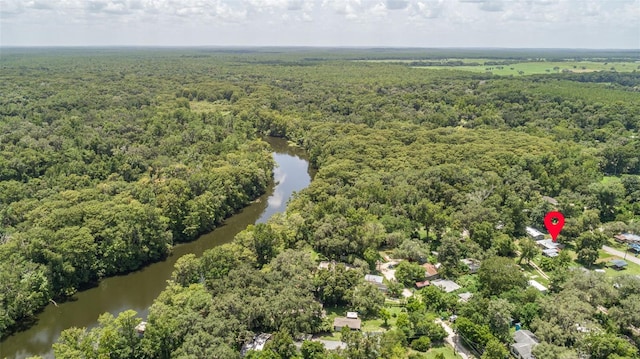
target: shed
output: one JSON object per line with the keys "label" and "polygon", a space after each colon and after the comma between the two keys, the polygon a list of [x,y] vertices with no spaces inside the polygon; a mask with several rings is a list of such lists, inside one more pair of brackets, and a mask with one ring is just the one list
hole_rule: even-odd
{"label": "shed", "polygon": [[140,323],[136,325],[135,329],[139,335],[143,335],[146,330],[147,322],[145,321],[141,321]]}
{"label": "shed", "polygon": [[556,257],[560,254],[559,253],[557,249],[544,249],[543,251],[542,249],[542,254],[545,256],[552,258]]}
{"label": "shed", "polygon": [[424,281],[416,282],[415,285],[416,288],[419,289],[423,288],[430,285],[430,281],[426,280]]}
{"label": "shed", "polygon": [[620,270],[625,269],[628,265],[629,264],[625,261],[620,259],[616,259],[608,262],[609,266],[613,268],[613,269]]}
{"label": "shed", "polygon": [[361,320],[359,319],[355,319],[343,317],[336,317],[334,320],[333,325],[334,331],[341,331],[343,327],[347,327],[351,329],[352,330],[360,330],[361,328]]}
{"label": "shed", "polygon": [[528,282],[529,286],[531,286],[543,293],[546,293],[548,290],[545,286],[538,282],[534,280],[529,280]]}
{"label": "shed", "polygon": [[357,319],[358,317],[358,313],[356,312],[347,312],[346,317],[346,318],[351,319]]}
{"label": "shed", "polygon": [[556,206],[560,203],[554,198],[549,196],[542,196],[542,199],[547,202],[555,206]]}
{"label": "shed", "polygon": [[473,296],[473,294],[469,292],[464,292],[466,293],[462,293],[458,294],[459,300],[457,301],[462,302],[468,302]]}

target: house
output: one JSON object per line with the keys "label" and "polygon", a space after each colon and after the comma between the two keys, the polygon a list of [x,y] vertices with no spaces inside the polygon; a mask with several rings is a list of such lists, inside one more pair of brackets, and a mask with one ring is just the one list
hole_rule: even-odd
{"label": "house", "polygon": [[427,280],[431,280],[439,278],[438,277],[438,271],[435,265],[429,263],[425,263],[421,266],[425,269],[425,277]]}
{"label": "house", "polygon": [[459,300],[457,301],[461,302],[465,302],[465,303],[469,301],[473,296],[473,294],[469,292],[464,292],[466,293],[462,293],[458,294]]}
{"label": "house", "polygon": [[347,270],[355,268],[352,265],[344,263],[333,261],[320,261],[317,268],[320,270],[333,270],[337,267],[335,266],[341,265],[345,266],[346,271]]}
{"label": "house", "polygon": [[333,323],[333,327],[334,331],[341,331],[343,327],[347,327],[351,330],[360,330],[361,328],[361,320],[357,318],[337,317],[336,316]]}
{"label": "house", "polygon": [[640,235],[633,234],[629,233],[622,233],[615,236],[614,235],[614,239],[618,242],[623,243],[636,243],[640,244]]}
{"label": "house", "polygon": [[472,274],[477,273],[480,267],[480,263],[478,260],[470,258],[466,258],[461,260],[468,268],[470,273]]}
{"label": "house", "polygon": [[244,357],[249,350],[259,351],[263,350],[265,345],[272,335],[268,333],[262,333],[253,337],[252,341],[245,343],[241,349],[241,356]]}
{"label": "house", "polygon": [[384,292],[388,291],[387,290],[387,286],[384,283],[384,277],[376,275],[368,274],[364,278],[366,282],[370,283],[378,287],[378,289]]}
{"label": "house", "polygon": [[546,293],[548,290],[547,288],[540,283],[534,280],[529,280],[528,282],[529,286],[531,286],[537,289],[542,293]]}
{"label": "house", "polygon": [[536,243],[541,249],[545,250],[549,250],[549,249],[558,251],[564,247],[561,244],[548,239],[545,240],[540,240],[536,241]]}
{"label": "house", "polygon": [[629,244],[629,248],[630,250],[635,252],[636,253],[640,253],[640,244],[632,243],[634,244]]}
{"label": "house", "polygon": [[612,268],[616,270],[621,270],[626,268],[628,264],[626,261],[619,259],[615,259],[617,260],[612,260],[608,262],[608,265]]}
{"label": "house", "polygon": [[543,249],[542,252],[543,255],[552,258],[556,257],[560,254],[559,253],[557,249]]}
{"label": "house", "polygon": [[532,354],[532,350],[539,342],[533,333],[528,330],[517,330],[513,335],[514,343],[510,347],[511,352],[516,358],[521,359],[536,359]]}
{"label": "house", "polygon": [[442,289],[446,292],[448,293],[452,292],[461,288],[458,284],[452,281],[448,280],[438,279],[439,280],[432,281],[431,284],[436,286]]}
{"label": "house", "polygon": [[526,227],[525,229],[527,233],[532,239],[536,240],[540,240],[544,239],[544,234],[535,228],[531,227]]}
{"label": "house", "polygon": [[430,281],[426,280],[424,281],[416,282],[415,285],[416,288],[419,289],[423,288],[430,285]]}

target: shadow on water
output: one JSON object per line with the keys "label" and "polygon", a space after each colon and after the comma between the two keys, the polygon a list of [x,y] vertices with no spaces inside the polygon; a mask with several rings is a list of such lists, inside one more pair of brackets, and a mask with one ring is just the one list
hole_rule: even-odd
{"label": "shadow on water", "polygon": [[78,293],[70,300],[56,305],[50,304],[37,316],[37,322],[27,330],[15,334],[0,342],[0,358],[24,358],[34,355],[40,355],[46,358],[53,358],[51,348],[63,329],[71,327],[92,327],[96,325],[98,316],[108,311],[114,315],[129,308],[137,311],[140,317],[146,317],[148,308],[165,287],[177,259],[183,255],[193,253],[199,256],[207,249],[231,241],[236,234],[251,224],[264,222],[274,214],[284,211],[287,202],[294,192],[302,190],[308,186],[314,173],[308,167],[308,162],[303,150],[287,146],[286,140],[274,138],[264,139],[271,145],[277,166],[274,170],[274,184],[267,189],[267,193],[235,215],[227,219],[222,226],[192,242],[176,245],[171,254],[166,260],[149,265],[138,271],[105,279],[96,286]]}

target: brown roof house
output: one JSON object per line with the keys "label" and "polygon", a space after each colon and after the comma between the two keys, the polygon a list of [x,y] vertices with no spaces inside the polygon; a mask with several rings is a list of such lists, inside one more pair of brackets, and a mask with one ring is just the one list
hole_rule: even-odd
{"label": "brown roof house", "polygon": [[426,280],[430,280],[437,279],[438,277],[438,271],[435,265],[429,263],[425,263],[421,266],[425,269],[425,278]]}
{"label": "brown roof house", "polygon": [[351,330],[361,330],[361,320],[357,316],[357,312],[347,312],[347,317],[335,317],[333,324],[334,331],[341,331],[343,327],[347,327]]}

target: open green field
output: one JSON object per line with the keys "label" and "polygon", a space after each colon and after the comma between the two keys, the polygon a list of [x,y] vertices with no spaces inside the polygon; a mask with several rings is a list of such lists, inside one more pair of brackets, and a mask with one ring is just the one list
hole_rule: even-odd
{"label": "open green field", "polygon": [[496,75],[504,75],[523,76],[537,74],[559,73],[566,72],[580,73],[585,72],[608,71],[627,72],[640,71],[640,63],[634,62],[618,62],[614,63],[585,61],[568,61],[566,62],[524,62],[505,65],[487,65],[465,66],[417,66],[413,68],[426,69],[440,69],[468,71],[482,73],[490,72]]}
{"label": "open green field", "polygon": [[[633,275],[640,275],[640,265],[634,263],[628,260],[626,261],[628,264],[627,268],[623,270],[616,270],[606,267],[605,268],[606,263],[612,260],[617,259],[624,259],[624,258],[612,255],[607,253],[603,250],[599,250],[599,258],[596,263],[596,265],[599,268],[605,269],[607,276]],[[627,258],[635,256],[633,253],[628,253]]]}
{"label": "open green field", "polygon": [[445,359],[457,359],[462,357],[455,353],[454,353],[453,349],[449,346],[445,346],[441,347],[431,348],[424,357],[426,359],[432,359],[436,358],[436,355],[440,353],[443,354]]}

